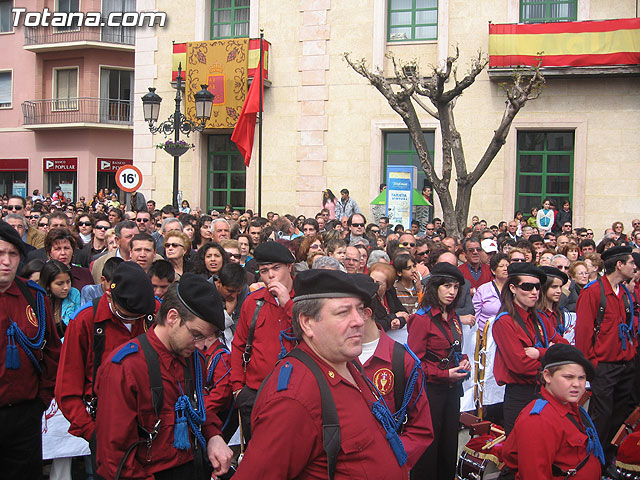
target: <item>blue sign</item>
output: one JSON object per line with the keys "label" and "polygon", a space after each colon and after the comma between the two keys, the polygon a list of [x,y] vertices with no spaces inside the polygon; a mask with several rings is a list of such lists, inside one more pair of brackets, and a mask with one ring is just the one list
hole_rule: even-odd
{"label": "blue sign", "polygon": [[389,224],[402,224],[406,229],[410,229],[412,218],[412,203],[413,183],[415,167],[410,165],[404,166],[399,166],[396,165],[387,167],[387,215],[389,218]]}

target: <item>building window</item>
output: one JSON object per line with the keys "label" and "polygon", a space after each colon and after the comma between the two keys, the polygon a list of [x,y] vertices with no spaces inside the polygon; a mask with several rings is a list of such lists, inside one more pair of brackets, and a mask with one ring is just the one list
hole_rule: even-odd
{"label": "building window", "polygon": [[249,24],[250,0],[212,0],[211,17],[211,39],[249,37]]}
{"label": "building window", "polygon": [[[386,173],[388,165],[412,165],[417,167],[417,181],[413,188],[421,191],[423,187],[429,183],[423,169],[418,155],[408,132],[384,132],[384,158],[382,175],[383,183],[386,183]],[[424,134],[431,157],[433,160],[435,135],[434,131],[425,131]]]}
{"label": "building window", "polygon": [[55,101],[53,106],[55,110],[74,110],[78,108],[78,68],[68,68],[66,69],[54,69],[54,97]]}
{"label": "building window", "polygon": [[526,216],[534,206],[539,208],[545,198],[553,199],[558,207],[564,199],[572,200],[573,187],[574,149],[574,131],[519,131],[517,137],[518,147],[517,156],[516,201],[516,210],[522,211]]}
{"label": "building window", "polygon": [[388,0],[388,41],[427,40],[433,40],[437,39],[438,8],[438,0]]}
{"label": "building window", "polygon": [[[79,12],[79,0],[57,0],[57,5],[56,12],[77,13]],[[70,25],[61,27],[56,27],[56,32],[69,31],[74,31],[79,29],[79,19],[72,16],[72,20]]]}
{"label": "building window", "polygon": [[0,108],[12,108],[12,71],[2,71],[0,74]]}
{"label": "building window", "polygon": [[100,89],[100,118],[102,122],[111,123],[130,123],[132,119],[131,115],[132,111],[131,106],[131,91],[133,83],[133,71],[101,68]]}
{"label": "building window", "polygon": [[561,22],[565,21],[576,21],[577,17],[577,0],[520,0],[520,23],[527,23]]}
{"label": "building window", "polygon": [[[101,30],[101,35],[102,41],[106,42],[130,45],[135,45],[135,27],[115,26],[103,26]],[[113,13],[117,13],[136,12],[136,0],[103,0],[102,5],[102,16],[105,20]]]}
{"label": "building window", "polygon": [[12,32],[12,16],[13,0],[0,0],[0,33]]}
{"label": "building window", "polygon": [[244,163],[244,159],[233,142],[231,142],[230,135],[210,135],[208,145],[207,188],[207,210],[214,209],[223,209],[228,204],[232,205],[234,209],[245,210],[246,179],[246,167]]}

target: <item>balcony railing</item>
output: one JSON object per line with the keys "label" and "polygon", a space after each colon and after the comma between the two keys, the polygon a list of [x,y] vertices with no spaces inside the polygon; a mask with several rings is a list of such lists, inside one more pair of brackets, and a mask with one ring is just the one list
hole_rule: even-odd
{"label": "balcony railing", "polygon": [[24,120],[24,125],[87,124],[85,123],[119,125],[133,125],[133,101],[100,98],[78,97],[80,98],[67,98],[36,100],[22,102],[22,108]]}
{"label": "balcony railing", "polygon": [[110,44],[133,46],[135,43],[135,30],[131,27],[85,27],[80,28],[66,27],[62,28],[54,27],[25,27],[25,46],[37,46],[51,44],[82,42],[94,42]]}

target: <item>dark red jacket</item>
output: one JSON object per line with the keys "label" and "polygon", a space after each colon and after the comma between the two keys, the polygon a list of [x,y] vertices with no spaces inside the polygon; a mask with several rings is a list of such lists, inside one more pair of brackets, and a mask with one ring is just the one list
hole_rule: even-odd
{"label": "dark red jacket", "polygon": [[[536,378],[540,365],[540,360],[546,352],[547,348],[537,348],[541,355],[535,360],[527,356],[524,351],[525,347],[534,347],[535,342],[531,341],[530,337],[535,340],[536,336],[535,331],[540,329],[538,319],[534,320],[528,312],[518,306],[514,305],[523,320],[529,335],[525,332],[519,324],[508,314],[500,316],[492,323],[493,335],[497,348],[494,363],[494,375],[499,385],[512,384],[519,384],[532,385],[536,383]],[[556,332],[555,326],[546,316],[538,315],[538,317],[546,329],[549,344],[554,343],[568,343],[561,335]]]}
{"label": "dark red jacket", "polygon": [[619,334],[619,325],[626,321],[626,314],[622,295],[626,295],[621,285],[617,296],[614,292],[606,275],[601,277],[606,297],[606,307],[603,319],[594,345],[593,341],[594,325],[600,304],[600,287],[597,281],[586,286],[579,295],[576,307],[577,318],[576,327],[576,345],[595,366],[600,362],[607,362],[630,361],[635,357],[637,342],[637,318],[634,318],[634,328],[633,341],[627,341],[626,350],[622,350],[622,344]]}
{"label": "dark red jacket", "polygon": [[[245,385],[257,391],[265,377],[273,370],[281,350],[280,335],[281,331],[287,331],[291,335],[291,323],[293,303],[292,298],[283,306],[278,305],[276,300],[266,287],[249,294],[245,300],[242,307],[238,324],[232,343],[231,363],[232,367],[231,379],[233,391],[239,390]],[[255,301],[263,298],[265,302],[260,311],[255,328],[252,356],[245,370],[242,359],[252,318],[256,307],[256,302]],[[295,342],[283,340],[284,347],[288,351],[295,347]],[[293,289],[289,296],[294,297]]]}
{"label": "dark red jacket", "polygon": [[[419,376],[420,381],[415,385],[414,394],[409,405],[407,421],[400,436],[408,456],[407,465],[412,468],[426,449],[433,441],[434,437],[430,411],[426,390],[419,391],[424,387],[422,380],[423,376]],[[372,357],[367,360],[363,366],[365,373],[383,395],[386,403],[392,413],[396,412],[399,406],[395,404],[394,390],[395,380],[392,368],[392,360],[395,341],[382,331],[378,345]],[[404,361],[405,380],[408,383],[415,362],[409,353],[405,352]]]}
{"label": "dark red jacket", "polygon": [[[104,359],[98,372],[96,387],[99,398],[99,406],[96,422],[97,444],[101,446],[97,450],[98,473],[104,478],[114,478],[119,464],[127,449],[139,438],[138,425],[151,432],[158,419],[152,405],[148,365],[137,338],[132,341],[137,347],[137,351],[118,359],[120,348],[129,348],[127,344],[118,347]],[[153,480],[154,473],[185,464],[193,459],[192,449],[180,450],[174,447],[175,403],[184,390],[185,380],[184,370],[185,364],[193,370],[193,357],[186,358],[173,354],[157,337],[154,327],[146,333],[150,343],[158,355],[163,386],[163,404],[159,416],[161,421],[158,436],[153,440],[150,452],[146,444],[142,444],[128,457],[120,478]],[[215,412],[207,411],[206,419],[201,428],[205,440],[219,434],[221,424]],[[201,374],[206,374],[205,358],[201,357]],[[190,434],[191,447],[195,440]]]}
{"label": "dark red jacket", "polygon": [[458,267],[467,281],[469,281],[471,288],[475,290],[480,286],[493,280],[493,275],[491,272],[489,265],[481,264],[481,274],[478,280],[475,280],[470,271],[468,263],[464,263]]}
{"label": "dark red jacket", "polygon": [[[43,372],[40,376],[23,349],[17,346],[20,364],[20,369],[6,369],[6,354],[8,343],[7,331],[11,320],[15,322],[25,335],[31,338],[36,336],[38,329],[38,320],[36,316],[14,281],[6,291],[0,294],[0,407],[32,400],[39,397],[47,408],[52,399],[61,345],[51,311],[49,300],[44,298],[46,316],[45,345],[43,351],[33,351]],[[36,291],[31,288],[34,298],[36,298]]]}
{"label": "dark red jacket", "polygon": [[102,358],[102,364],[109,358],[109,354],[118,346],[144,333],[146,326],[144,318],[136,321],[130,332],[120,320],[114,319],[109,306],[107,295],[103,295],[100,300],[94,320],[93,308],[90,304],[78,312],[74,319],[70,321],[65,333],[65,338],[61,354],[55,391],[55,396],[60,409],[71,424],[69,433],[89,440],[93,434],[95,427],[95,423],[87,411],[85,401],[92,395],[94,322],[107,321],[105,329],[105,346]]}
{"label": "dark red jacket", "polygon": [[[317,380],[308,368],[295,358],[288,358],[279,365],[291,364],[291,372],[286,389],[279,388],[280,365],[265,383],[253,409],[251,442],[233,480],[308,480],[312,479],[327,480],[327,458],[323,448],[322,422],[320,393]],[[337,459],[335,480],[349,480],[371,478],[378,480],[405,480],[409,477],[407,465],[400,467],[386,437],[385,431],[372,414],[371,406],[375,399],[365,379],[351,363],[346,364],[357,385],[344,378],[329,365],[323,361],[303,342],[299,348],[309,354],[321,369],[333,395],[340,425],[341,447]]]}
{"label": "dark red jacket", "polygon": [[[442,332],[433,321],[431,316],[442,318],[442,312],[437,308],[432,308],[430,312],[423,314],[417,313],[410,316],[407,326],[408,330],[408,344],[417,357],[421,359],[427,383],[446,383],[455,382],[449,375],[448,369],[455,367],[453,361],[444,369],[439,368],[439,364],[429,357],[427,350],[440,358],[445,358],[449,356],[451,348],[451,343],[454,339],[451,329],[451,321],[459,328],[459,336],[462,341],[462,331],[455,311],[449,312],[447,320],[442,322],[448,337],[443,336]],[[467,355],[463,355],[462,359],[468,359]]]}
{"label": "dark red jacket", "polygon": [[[578,466],[587,455],[588,438],[586,434],[576,404],[562,404],[545,389],[541,388],[541,397],[549,402],[538,414],[531,414],[535,401],[526,406],[517,418],[514,428],[507,438],[503,450],[503,459],[510,470],[517,470],[515,480],[536,480],[558,478],[552,476],[552,464],[556,464],[561,470],[567,471]],[[601,471],[600,463],[594,455],[590,455],[589,460],[571,479],[576,480],[591,480],[600,479]],[[576,423],[581,426],[582,431],[566,416],[570,415]]]}

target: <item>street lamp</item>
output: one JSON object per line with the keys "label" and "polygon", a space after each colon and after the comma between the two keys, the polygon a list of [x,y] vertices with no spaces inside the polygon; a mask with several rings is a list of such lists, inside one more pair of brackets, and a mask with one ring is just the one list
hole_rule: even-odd
{"label": "street lamp", "polygon": [[[149,92],[142,97],[144,118],[149,125],[149,129],[152,134],[162,132],[166,137],[173,133],[175,143],[179,142],[181,133],[188,135],[194,131],[203,132],[206,122],[210,117],[213,103],[214,95],[208,91],[206,85],[201,85],[202,89],[194,95],[196,111],[196,116],[200,122],[199,124],[193,122],[181,113],[180,108],[182,97],[181,91],[183,79],[181,65],[179,63],[176,81],[175,111],[168,119],[159,124],[155,125],[158,120],[160,106],[162,98],[155,93],[155,88],[149,88]],[[173,202],[175,207],[179,208],[178,200],[179,178],[179,158],[186,150],[181,151],[166,150],[173,155],[174,161],[173,190]]]}

